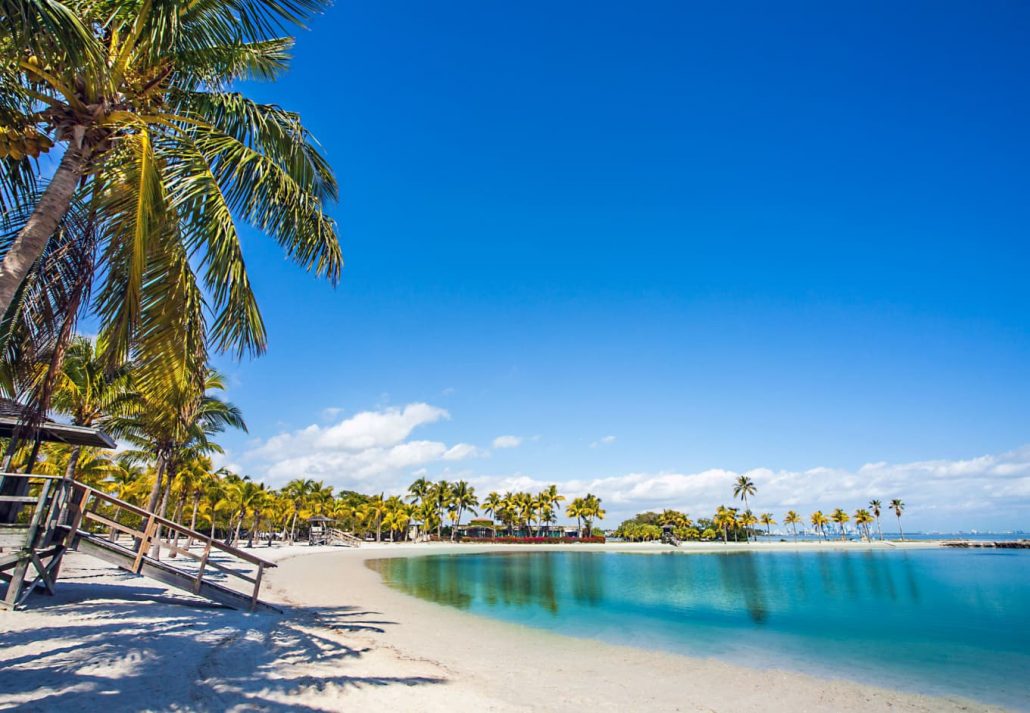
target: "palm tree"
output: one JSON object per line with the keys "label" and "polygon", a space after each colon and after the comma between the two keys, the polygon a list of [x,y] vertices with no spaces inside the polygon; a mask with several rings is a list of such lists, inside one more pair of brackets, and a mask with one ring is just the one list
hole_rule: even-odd
{"label": "palm tree", "polygon": [[520,529],[525,527],[527,536],[531,536],[531,531],[530,524],[535,512],[535,504],[533,496],[527,492],[519,492],[514,495],[512,504],[515,518]]}
{"label": "palm tree", "polygon": [[824,539],[827,539],[825,528],[829,521],[829,520],[821,511],[817,510],[810,517],[810,522],[813,527],[823,535]]}
{"label": "palm tree", "polygon": [[594,495],[589,493],[583,499],[582,514],[584,522],[584,536],[588,537],[592,536],[592,524],[594,519],[603,519],[606,513],[601,507],[601,499]]}
{"label": "palm tree", "polygon": [[217,522],[217,513],[225,508],[226,500],[226,485],[216,476],[207,483],[202,496],[202,511],[208,519],[210,529],[209,536],[211,540],[215,539]]}
{"label": "palm tree", "polygon": [[426,477],[421,477],[412,483],[408,488],[408,492],[411,503],[418,504],[424,501],[432,490],[432,484]]}
{"label": "palm tree", "polygon": [[450,506],[452,497],[452,492],[451,485],[447,480],[442,480],[433,485],[429,494],[429,498],[436,509],[437,515],[436,523],[437,539],[441,539],[444,514]]}
{"label": "palm tree", "polygon": [[868,510],[864,509],[857,509],[853,515],[853,520],[862,533],[863,538],[867,541],[871,540],[869,529],[868,525],[875,520]]}
{"label": "palm tree", "polygon": [[428,533],[434,529],[438,529],[440,522],[440,517],[439,512],[433,503],[426,501],[416,506],[413,514],[422,524],[422,533]]}
{"label": "palm tree", "polygon": [[460,526],[461,517],[465,510],[469,511],[474,515],[478,513],[474,508],[479,505],[479,501],[475,494],[475,489],[466,482],[462,480],[454,484],[451,491],[451,507],[454,509],[456,516],[451,538],[453,542],[456,538],[456,534],[457,530]]}
{"label": "palm tree", "polygon": [[743,527],[745,536],[747,542],[750,542],[750,538],[751,528],[759,522],[758,518],[749,510],[747,510],[742,514],[741,514],[738,520],[739,524]]}
{"label": "palm tree", "polygon": [[382,527],[384,523],[384,519],[388,511],[388,506],[382,494],[371,497],[362,507],[364,508],[364,516],[367,522],[371,522],[375,524],[376,536],[376,542],[381,542],[382,538]]}
{"label": "palm tree", "polygon": [[585,507],[585,502],[583,498],[574,498],[568,504],[565,511],[567,516],[576,518],[576,523],[577,531],[582,532],[582,524]]}
{"label": "palm tree", "polygon": [[392,496],[385,501],[385,513],[383,519],[383,523],[387,528],[390,535],[390,542],[394,541],[394,533],[399,532],[404,533],[405,538],[407,532],[411,517],[413,506],[404,503],[399,496]]}
{"label": "palm tree", "polygon": [[537,495],[538,521],[549,525],[554,519],[555,508],[560,502],[565,500],[565,496],[559,494],[556,484],[551,484]]}
{"label": "palm tree", "polygon": [[730,508],[720,505],[713,518],[713,524],[723,533],[724,544],[728,544],[728,533],[730,529],[736,530],[737,524],[736,511],[734,508]]}
{"label": "palm tree", "polygon": [[[73,425],[104,429],[112,418],[127,413],[138,397],[131,384],[131,364],[125,363],[112,366],[110,359],[103,357],[95,347],[93,341],[84,337],[74,337],[66,348],[61,368],[55,384],[51,405],[55,411],[68,415]],[[72,446],[64,477],[74,479],[81,446]]]}
{"label": "palm tree", "polygon": [[796,511],[791,510],[785,515],[784,524],[791,525],[793,530],[795,543],[798,539],[797,526],[801,522],[801,518]]}
{"label": "palm tree", "polygon": [[158,514],[163,516],[169,487],[180,464],[197,455],[203,455],[223,451],[210,438],[230,427],[246,431],[246,426],[241,413],[233,404],[223,401],[208,392],[226,389],[224,378],[214,370],[208,370],[203,383],[170,396],[147,389],[141,390],[132,413],[110,419],[109,426],[112,434],[130,443],[137,449],[133,454],[137,459],[154,458],[157,465],[156,474],[147,507],[151,511],[157,511],[160,498],[161,506]]}
{"label": "palm tree", "polygon": [[879,499],[874,499],[869,502],[869,508],[875,518],[878,533],[878,537],[882,542],[883,537],[880,525],[880,519],[882,504]]}
{"label": "palm tree", "polygon": [[296,526],[298,517],[306,503],[309,495],[315,486],[315,481],[308,479],[295,479],[288,482],[283,488],[283,493],[289,500],[291,512],[291,521],[289,527],[289,538],[290,544],[294,544],[296,537]]}
{"label": "palm tree", "polygon": [[894,512],[898,520],[899,536],[902,541],[904,541],[904,536],[901,524],[901,517],[906,505],[901,499],[891,499],[889,506]]}
{"label": "palm tree", "polygon": [[[178,379],[189,360],[205,363],[205,333],[215,347],[241,353],[263,351],[267,338],[246,270],[236,221],[245,221],[275,239],[294,262],[335,282],[343,265],[334,222],[322,210],[338,195],[331,169],[297,115],[228,90],[240,80],[273,79],[287,69],[291,38],[278,36],[281,28],[301,24],[328,4],[320,0],[285,3],[256,0],[214,0],[173,5],[151,2],[96,3],[85,0],[67,0],[62,4],[35,2],[5,7],[0,80],[5,140],[0,155],[0,196],[4,214],[19,225],[0,262],[0,314],[6,313],[53,236],[71,219],[91,220],[96,242],[96,311],[102,336],[114,357],[135,350],[146,356],[140,367],[156,378]],[[63,150],[56,171],[33,163],[32,158],[60,143]]]}
{"label": "palm tree", "polygon": [[846,532],[845,525],[850,519],[849,515],[841,508],[836,508],[831,516],[831,521],[838,523],[840,530],[841,541],[846,540]]}
{"label": "palm tree", "polygon": [[767,530],[767,536],[771,534],[770,531],[770,526],[773,524],[777,524],[773,517],[772,513],[762,513],[759,518],[761,524],[765,525]]}
{"label": "palm tree", "polygon": [[752,479],[745,474],[739,475],[734,486],[733,493],[734,497],[742,500],[746,511],[749,509],[748,500],[748,496],[755,496],[757,489]]}
{"label": "palm tree", "polygon": [[[499,514],[503,511],[504,505],[504,500],[500,494],[492,490],[482,502],[482,508],[483,512],[490,515],[492,520],[494,518],[501,519]],[[492,528],[494,532],[494,537],[496,537],[496,528]]]}

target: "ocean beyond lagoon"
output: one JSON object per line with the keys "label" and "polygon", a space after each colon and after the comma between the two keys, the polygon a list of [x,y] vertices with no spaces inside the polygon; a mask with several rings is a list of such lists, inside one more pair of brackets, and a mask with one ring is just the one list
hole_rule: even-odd
{"label": "ocean beyond lagoon", "polygon": [[701,657],[714,657],[753,667],[789,669],[927,694],[959,696],[1030,711],[1030,612],[1030,552],[1011,550],[952,550],[932,549],[805,551],[645,554],[617,552],[532,552],[442,555],[370,561],[387,584],[409,594],[474,613],[563,634]]}

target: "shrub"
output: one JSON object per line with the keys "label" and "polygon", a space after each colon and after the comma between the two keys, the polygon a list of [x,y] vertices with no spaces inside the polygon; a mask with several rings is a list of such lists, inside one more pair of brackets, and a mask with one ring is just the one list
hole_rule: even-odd
{"label": "shrub", "polygon": [[469,538],[465,537],[461,538],[461,542],[466,543],[532,544],[564,544],[587,543],[605,543],[607,539],[603,536],[599,537],[595,536],[580,538],[562,537],[558,538],[554,537],[522,537],[502,536],[494,538]]}

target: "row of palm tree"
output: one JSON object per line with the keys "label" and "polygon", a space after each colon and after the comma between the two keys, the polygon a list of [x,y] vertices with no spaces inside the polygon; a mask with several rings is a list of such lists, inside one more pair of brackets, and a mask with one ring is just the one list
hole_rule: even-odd
{"label": "row of palm tree", "polygon": [[[442,536],[445,519],[449,522],[452,541],[456,539],[464,514],[478,515],[480,510],[495,519],[513,535],[517,529],[532,534],[540,535],[544,527],[554,524],[560,511],[560,503],[566,499],[553,484],[536,493],[524,492],[491,492],[480,501],[473,487],[464,481],[450,482],[444,480],[434,483],[425,478],[419,478],[408,487],[408,496],[415,509],[415,516],[422,524],[424,531],[435,531],[438,539]],[[589,494],[571,500],[565,509],[566,516],[576,519],[577,527],[585,537],[593,530],[593,522],[604,517],[605,513],[597,496]],[[489,526],[497,532],[492,519]]]}
{"label": "row of palm tree", "polygon": [[[842,540],[846,537],[846,524],[853,519],[860,533],[868,540],[872,539],[869,527],[875,521],[879,539],[884,540],[880,524],[880,517],[884,509],[880,499],[872,499],[868,505],[868,509],[860,508],[851,516],[841,508],[835,509],[828,518],[821,511],[817,511],[810,516],[810,523],[815,530],[826,537],[826,528],[832,522],[837,524]],[[740,523],[745,527],[745,535],[753,524],[748,499],[757,495],[757,487],[753,480],[746,473],[738,476],[733,485],[733,496],[744,503],[745,512],[739,516]],[[905,507],[903,500],[897,498],[890,501],[888,507],[897,517],[900,540],[905,538],[901,523],[901,517]],[[792,526],[796,540],[797,534],[797,525],[802,522],[797,512],[790,510],[784,519],[784,523]],[[766,531],[769,535],[771,525],[776,524],[771,513],[764,513],[756,521],[766,526]]]}

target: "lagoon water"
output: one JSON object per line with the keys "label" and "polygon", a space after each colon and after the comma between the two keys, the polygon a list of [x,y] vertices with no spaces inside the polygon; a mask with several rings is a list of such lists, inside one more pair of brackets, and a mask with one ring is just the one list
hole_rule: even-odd
{"label": "lagoon water", "polygon": [[928,550],[862,551],[689,553],[545,552],[439,555],[371,561],[389,586],[426,599],[472,612],[564,634],[698,656],[712,656],[752,666],[786,668],[930,694],[955,694],[1030,711],[1030,552],[1014,550]]}

